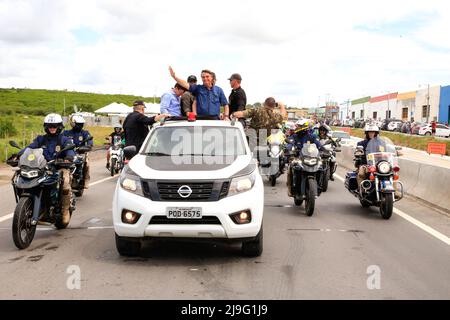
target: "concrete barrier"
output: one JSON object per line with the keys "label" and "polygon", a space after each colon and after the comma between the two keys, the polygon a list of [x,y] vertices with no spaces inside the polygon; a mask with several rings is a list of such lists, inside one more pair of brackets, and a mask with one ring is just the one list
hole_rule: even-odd
{"label": "concrete barrier", "polygon": [[[446,212],[450,212],[450,169],[422,163],[411,160],[403,159],[401,157],[397,160],[400,167],[400,180],[404,185],[404,189],[405,193],[438,207]],[[353,161],[352,163],[354,148],[342,146],[342,152],[338,153],[337,156],[338,165],[349,170],[354,170]]]}

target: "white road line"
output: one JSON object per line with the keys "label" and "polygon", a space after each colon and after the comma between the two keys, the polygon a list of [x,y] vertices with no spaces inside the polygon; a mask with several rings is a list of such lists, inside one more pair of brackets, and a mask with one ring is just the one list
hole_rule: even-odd
{"label": "white road line", "polygon": [[6,215],[1,217],[0,218],[0,223],[8,220],[12,218],[14,213],[11,213]]}
{"label": "white road line", "polygon": [[[94,182],[89,184],[90,187],[104,182],[118,177],[119,176],[111,176],[113,177],[108,177]],[[14,214],[15,213],[11,213],[4,216],[0,217],[0,223],[8,220],[12,218]]]}
{"label": "white road line", "polygon": [[[394,208],[393,212],[409,222],[413,224],[421,229],[426,232],[448,245],[450,245],[450,238],[427,225],[414,218],[400,210],[396,208]],[[334,176],[344,183],[345,179],[335,173]]]}

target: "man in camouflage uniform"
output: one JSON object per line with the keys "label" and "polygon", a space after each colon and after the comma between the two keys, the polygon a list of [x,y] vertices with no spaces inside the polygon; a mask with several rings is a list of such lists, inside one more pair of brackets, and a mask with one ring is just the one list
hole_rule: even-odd
{"label": "man in camouflage uniform", "polygon": [[[284,120],[287,119],[287,114],[285,106],[280,102],[277,103],[274,98],[270,97],[265,100],[263,107],[251,109],[243,111],[237,111],[233,113],[233,116],[237,118],[251,118],[251,121],[249,127],[255,131],[258,143],[258,146],[260,143],[260,131],[262,134],[266,134],[266,137],[270,136],[271,130],[280,128]],[[266,130],[265,132],[261,132],[261,130]],[[262,141],[265,145],[265,140]]]}
{"label": "man in camouflage uniform", "polygon": [[[281,128],[283,121],[287,119],[286,107],[280,102],[277,103],[274,98],[271,97],[266,99],[262,107],[255,109],[251,109],[243,111],[239,111],[233,112],[233,116],[237,118],[251,118],[250,125],[250,130],[247,131],[247,137],[251,150],[255,151],[257,146],[262,146],[266,147],[267,139],[271,134],[271,130]],[[259,152],[256,152],[259,161]]]}

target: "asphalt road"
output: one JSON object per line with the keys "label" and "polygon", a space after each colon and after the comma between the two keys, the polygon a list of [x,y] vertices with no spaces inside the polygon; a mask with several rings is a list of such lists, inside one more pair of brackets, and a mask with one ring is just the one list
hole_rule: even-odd
{"label": "asphalt road", "polygon": [[[59,231],[47,227],[39,226],[35,239],[28,249],[20,251],[14,246],[11,236],[11,220],[7,215],[13,211],[15,205],[10,185],[0,186],[0,299],[312,299],[450,299],[450,245],[396,214],[388,221],[382,220],[376,208],[363,209],[357,200],[345,190],[343,182],[338,180],[330,183],[329,190],[318,199],[314,216],[306,217],[304,209],[293,206],[293,200],[287,197],[284,175],[274,188],[266,184],[266,201],[264,221],[264,252],[260,258],[245,258],[240,256],[239,246],[155,241],[146,243],[139,258],[120,257],[116,251],[111,213],[112,196],[117,178],[109,179],[102,160],[92,163],[92,182],[101,181],[92,186],[78,202],[76,210],[68,229]],[[409,199],[403,199],[395,207],[446,236],[450,237],[450,218]],[[72,271],[80,268],[80,287],[73,290]],[[339,175],[344,177],[344,172],[339,169]]]}

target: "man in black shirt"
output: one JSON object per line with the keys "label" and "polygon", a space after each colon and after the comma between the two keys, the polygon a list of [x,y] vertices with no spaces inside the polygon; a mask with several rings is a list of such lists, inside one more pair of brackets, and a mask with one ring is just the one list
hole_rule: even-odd
{"label": "man in black shirt", "polygon": [[133,112],[128,115],[125,119],[123,124],[123,128],[125,133],[125,140],[126,146],[135,146],[137,151],[139,151],[143,143],[149,132],[148,126],[153,124],[158,121],[171,115],[167,114],[163,114],[157,115],[153,117],[148,117],[144,115],[145,105],[143,101],[138,100],[133,103]]}
{"label": "man in black shirt", "polygon": [[[247,100],[245,92],[242,88],[241,85],[242,78],[240,74],[234,73],[229,79],[232,90],[230,94],[229,99],[230,114],[239,111],[245,111],[246,103],[247,105]],[[239,119],[244,127],[245,129],[245,123],[244,119]]]}
{"label": "man in black shirt", "polygon": [[[192,112],[192,106],[194,102],[195,98],[191,92],[187,91],[181,96],[180,100],[181,112],[183,116],[188,116],[188,113]],[[190,75],[187,80],[188,83],[193,85],[197,84],[197,79],[195,75]]]}

